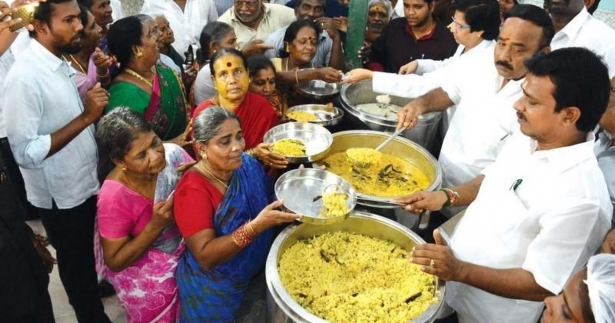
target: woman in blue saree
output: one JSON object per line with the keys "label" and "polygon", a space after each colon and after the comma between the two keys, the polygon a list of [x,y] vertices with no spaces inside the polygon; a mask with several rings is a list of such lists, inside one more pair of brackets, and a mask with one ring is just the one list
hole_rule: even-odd
{"label": "woman in blue saree", "polygon": [[194,121],[194,137],[201,160],[185,173],[176,188],[174,209],[175,219],[189,251],[185,253],[180,262],[176,274],[181,304],[181,322],[232,322],[244,296],[249,283],[264,266],[267,254],[273,239],[273,227],[279,224],[291,222],[301,216],[276,210],[283,204],[279,201],[274,201],[273,186],[259,162],[243,152],[245,145],[238,119],[232,112],[220,107],[211,107],[198,114]]}

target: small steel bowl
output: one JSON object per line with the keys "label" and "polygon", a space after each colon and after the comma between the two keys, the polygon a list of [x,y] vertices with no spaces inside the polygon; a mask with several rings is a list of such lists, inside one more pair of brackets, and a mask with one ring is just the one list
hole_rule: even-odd
{"label": "small steel bowl", "polygon": [[306,148],[306,156],[301,157],[291,156],[285,156],[289,163],[309,163],[320,159],[326,156],[333,141],[332,135],[325,127],[315,124],[309,123],[289,122],[275,127],[269,130],[264,137],[263,142],[272,144],[283,139],[294,139],[302,141]]}
{"label": "small steel bowl", "polygon": [[323,99],[330,98],[338,94],[341,90],[341,85],[337,83],[328,83],[324,81],[320,80],[311,80],[309,81],[301,82],[297,87],[301,94],[303,96],[315,99]]}
{"label": "small steel bowl", "polygon": [[[356,205],[357,201],[357,194],[355,190],[349,183],[339,176],[324,170],[313,168],[305,168],[290,171],[284,174],[276,181],[274,189],[276,196],[279,200],[283,200],[284,207],[290,211],[303,215],[299,221],[307,223],[323,225],[342,221],[348,217]],[[346,201],[349,211],[346,215],[335,217],[323,217],[319,216],[321,210],[323,206],[322,193],[331,186],[335,186],[337,191],[347,194],[348,198]]]}
{"label": "small steel bowl", "polygon": [[[325,126],[331,126],[336,125],[340,123],[344,115],[344,113],[342,109],[335,107],[331,105],[309,104],[294,106],[288,109],[287,116],[289,112],[300,111],[310,113],[315,115],[319,119],[309,122],[312,123],[317,124]],[[289,117],[292,121],[293,119]]]}

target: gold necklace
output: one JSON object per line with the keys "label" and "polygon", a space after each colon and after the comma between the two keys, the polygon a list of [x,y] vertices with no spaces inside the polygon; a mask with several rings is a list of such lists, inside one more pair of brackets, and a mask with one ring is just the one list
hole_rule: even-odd
{"label": "gold necklace", "polygon": [[148,86],[153,88],[153,80],[151,81],[149,81],[143,77],[143,76],[131,69],[127,68],[125,68],[125,72],[135,77],[148,85]]}
{"label": "gold necklace", "polygon": [[78,67],[82,73],[87,75],[87,73],[85,69],[72,54],[69,54],[69,56],[71,59]]}
{"label": "gold necklace", "polygon": [[211,176],[226,189],[228,189],[228,185],[222,180],[215,176],[203,163],[203,161],[202,160],[199,164],[200,168],[202,168],[205,172]]}

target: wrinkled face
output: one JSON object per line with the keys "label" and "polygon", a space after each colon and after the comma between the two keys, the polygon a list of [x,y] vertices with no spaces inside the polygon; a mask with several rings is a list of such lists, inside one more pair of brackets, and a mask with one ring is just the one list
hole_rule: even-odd
{"label": "wrinkled face", "polygon": [[260,17],[262,13],[262,9],[261,0],[235,0],[234,5],[235,13],[238,19],[244,23],[250,23],[256,21]]}
{"label": "wrinkled face", "polygon": [[566,285],[563,292],[556,296],[548,297],[544,300],[545,308],[540,321],[542,323],[588,323],[589,321],[583,314],[583,307],[589,307],[589,297],[587,292],[581,292],[581,284],[585,284],[582,280],[586,278],[586,269],[583,269],[572,276]]}
{"label": "wrinkled face", "polygon": [[234,101],[243,100],[249,88],[249,76],[246,68],[241,58],[232,54],[226,54],[219,57],[213,64],[215,74],[212,77],[219,95],[227,100]]}
{"label": "wrinkled face", "polygon": [[125,167],[127,171],[143,175],[155,175],[161,172],[166,167],[165,150],[162,142],[154,132],[152,131],[145,133],[140,133],[136,139],[135,138],[131,144],[128,152],[121,161],[114,161],[115,164]]}
{"label": "wrinkled face", "polygon": [[226,119],[221,125],[217,134],[206,143],[197,143],[200,154],[204,153],[207,154],[207,161],[213,170],[224,171],[232,171],[241,167],[242,163],[241,158],[241,154],[245,148],[245,142],[242,130],[238,121],[234,119]]}
{"label": "wrinkled face", "polygon": [[575,15],[581,10],[584,5],[584,0],[544,0],[544,6],[545,10],[552,14],[563,15]]}
{"label": "wrinkled face", "polygon": [[522,78],[527,72],[524,62],[541,49],[540,44],[542,37],[542,28],[537,26],[530,22],[516,17],[507,19],[502,26],[494,53],[495,64],[499,74],[505,78],[514,80]]}
{"label": "wrinkled face", "polygon": [[612,135],[615,134],[615,77],[611,79],[611,93],[609,101],[607,108],[605,112],[602,116],[599,122],[600,127],[604,129]]}
{"label": "wrinkled face", "polygon": [[324,9],[325,9],[324,5],[325,1],[319,0],[304,0],[299,7],[295,9],[295,13],[298,20],[303,19],[309,19],[314,20],[320,18],[324,16]]}
{"label": "wrinkled face", "polygon": [[290,58],[299,66],[307,64],[314,58],[318,45],[318,39],[315,31],[312,27],[305,26],[299,30],[295,38],[289,45]]}
{"label": "wrinkled face", "polygon": [[[137,59],[143,60],[149,64],[154,65],[159,58],[160,53],[158,43],[158,39],[160,35],[157,23],[152,19],[150,19],[143,25],[141,41],[141,46],[135,46],[134,50],[136,53],[139,49],[142,53],[142,57]],[[136,59],[133,55],[133,59]]]}
{"label": "wrinkled face", "polygon": [[524,95],[513,105],[517,112],[518,120],[521,132],[526,135],[539,141],[543,141],[557,134],[558,127],[562,122],[567,107],[555,113],[556,101],[553,95],[555,90],[555,86],[548,77],[541,77],[530,74],[528,74],[522,86]]}
{"label": "wrinkled face", "polygon": [[164,46],[164,47],[168,46],[174,42],[175,42],[174,34],[167,19],[163,16],[157,16],[155,19],[156,23],[158,27],[159,35],[160,35],[158,40],[160,45]]}
{"label": "wrinkled face", "polygon": [[515,5],[513,0],[498,0],[500,9],[501,16],[502,15],[506,13]]}
{"label": "wrinkled face", "polygon": [[81,41],[83,28],[79,17],[80,9],[76,1],[72,1],[53,4],[51,4],[52,10],[49,25],[39,21],[34,21],[36,33],[38,37],[48,39],[54,51],[64,54],[76,54],[82,49],[82,45]]}
{"label": "wrinkled face", "polygon": [[91,7],[89,8],[95,18],[97,23],[101,26],[106,26],[113,22],[112,13],[112,8],[109,0],[94,0]]}
{"label": "wrinkled face", "polygon": [[457,43],[465,46],[469,43],[481,37],[475,32],[471,32],[470,27],[465,20],[465,14],[460,11],[455,11],[453,22],[448,26],[455,39]]}
{"label": "wrinkled face", "polygon": [[250,82],[250,92],[256,93],[261,95],[265,97],[269,97],[276,93],[275,73],[273,69],[269,68],[259,70],[251,79]]}
{"label": "wrinkled face", "polygon": [[102,38],[102,29],[96,22],[93,15],[88,11],[88,21],[87,25],[83,29],[82,43],[84,47],[89,48],[93,48],[100,45],[100,42]]}
{"label": "wrinkled face", "polygon": [[219,43],[214,44],[215,50],[222,49],[237,49],[238,45],[237,42],[237,38],[235,33],[233,29],[230,29],[229,31]]}
{"label": "wrinkled face", "polygon": [[404,15],[410,26],[415,27],[420,27],[425,25],[429,20],[431,16],[433,8],[433,3],[429,4],[424,1],[426,0],[403,0],[404,11]]}
{"label": "wrinkled face", "polygon": [[367,25],[369,31],[377,33],[381,33],[384,28],[389,22],[389,15],[388,15],[385,7],[381,3],[377,3],[369,8],[368,12]]}

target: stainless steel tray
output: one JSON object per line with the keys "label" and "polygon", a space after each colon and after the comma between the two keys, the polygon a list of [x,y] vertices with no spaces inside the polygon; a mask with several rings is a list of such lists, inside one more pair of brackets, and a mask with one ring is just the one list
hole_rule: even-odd
{"label": "stainless steel tray", "polygon": [[[357,203],[357,194],[354,188],[346,181],[342,178],[330,172],[323,170],[311,168],[303,168],[290,171],[282,175],[277,181],[275,185],[275,193],[277,198],[283,201],[285,208],[295,213],[303,215],[299,221],[314,224],[328,224],[338,222],[346,219]],[[337,188],[348,195],[347,204],[350,213],[337,217],[321,217],[319,215],[323,206],[322,195],[325,189],[330,186],[337,186]]]}
{"label": "stainless steel tray", "polygon": [[289,163],[306,163],[318,160],[327,155],[329,149],[333,141],[332,134],[325,128],[319,125],[308,123],[290,122],[275,127],[269,130],[265,135],[263,141],[265,143],[272,143],[284,139],[294,139],[302,141],[306,148],[306,156],[302,157],[290,156],[286,156]]}
{"label": "stainless steel tray", "polygon": [[344,115],[343,110],[337,107],[332,106],[328,105],[312,104],[302,105],[294,106],[288,109],[287,113],[297,111],[307,112],[315,115],[319,118],[317,120],[309,122],[325,126],[331,126],[336,125],[340,123]]}

